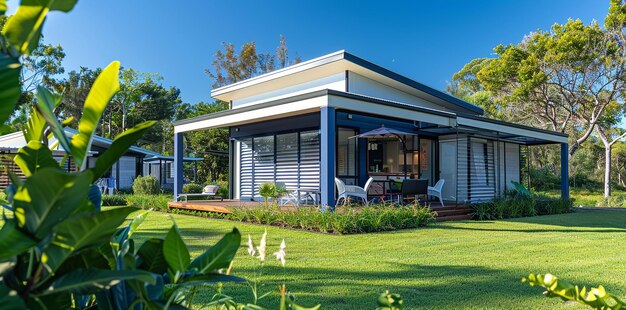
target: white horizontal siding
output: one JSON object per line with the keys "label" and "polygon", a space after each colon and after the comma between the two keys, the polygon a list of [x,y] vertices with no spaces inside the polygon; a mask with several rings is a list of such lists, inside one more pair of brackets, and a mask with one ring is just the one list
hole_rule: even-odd
{"label": "white horizontal siding", "polygon": [[345,91],[345,73],[340,73],[329,76],[284,88],[263,93],[244,98],[233,100],[232,105],[233,109],[256,104],[280,99],[320,90],[329,89],[341,91]]}
{"label": "white horizontal siding", "polygon": [[348,84],[348,92],[367,96],[387,100],[400,102],[417,106],[435,109],[443,111],[450,111],[447,109],[434,103],[386,85],[353,72],[349,72]]}
{"label": "white horizontal siding", "polygon": [[118,187],[121,189],[127,189],[132,187],[133,180],[136,178],[136,158],[128,156],[123,156],[118,160],[119,166],[119,170]]}

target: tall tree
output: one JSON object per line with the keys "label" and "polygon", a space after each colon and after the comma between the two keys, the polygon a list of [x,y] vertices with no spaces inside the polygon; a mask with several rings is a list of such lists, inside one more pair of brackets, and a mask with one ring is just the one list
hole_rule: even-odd
{"label": "tall tree", "polygon": [[[65,118],[73,117],[73,120],[70,126],[76,128],[79,120],[82,114],[84,103],[89,92],[95,80],[100,73],[101,69],[92,70],[82,66],[78,71],[73,70],[69,72],[66,78],[58,82],[56,86],[54,87],[56,92],[64,94],[62,104],[59,106],[61,115]],[[98,129],[98,134],[101,134],[102,129]]]}
{"label": "tall tree", "polygon": [[254,41],[243,44],[238,53],[233,43],[223,43],[223,50],[218,50],[215,54],[215,58],[210,69],[205,69],[205,71],[213,82],[211,87],[216,88],[234,83],[265,73],[272,71],[278,68],[283,68],[292,64],[298,63],[302,60],[297,56],[291,63],[289,60],[288,53],[288,49],[285,37],[281,35],[279,44],[274,55],[268,52],[264,53],[257,52],[256,45]]}
{"label": "tall tree", "polygon": [[173,138],[173,134],[172,121],[176,114],[178,107],[182,102],[180,98],[180,91],[177,87],[166,88],[152,80],[148,80],[141,86],[141,97],[130,109],[128,116],[128,126],[131,127],[144,121],[149,120],[153,120],[158,121],[155,126],[145,133],[139,144],[140,146],[165,154],[172,154]]}
{"label": "tall tree", "polygon": [[[218,129],[211,129],[186,133],[187,151],[195,155],[204,159],[204,160],[198,163],[198,177],[201,181],[212,182],[225,179],[228,173],[228,139],[228,130],[220,128]],[[209,104],[201,102],[193,105],[184,105],[179,111],[178,118],[188,118],[213,113],[224,110],[228,108],[228,104],[221,101],[217,101]]]}
{"label": "tall tree", "polygon": [[[480,67],[475,74],[469,70],[472,80],[478,81],[481,90],[492,92],[495,105],[494,109],[513,120],[556,131],[569,133],[573,138],[569,152],[572,156],[580,146],[593,132],[608,105],[615,101],[621,101],[626,87],[624,76],[624,64],[615,40],[595,22],[590,25],[585,25],[579,20],[569,20],[565,25],[555,24],[550,31],[539,31],[526,36],[519,44],[506,46],[500,45],[495,48],[496,58],[478,61]],[[461,75],[467,80],[467,75]]]}
{"label": "tall tree", "polygon": [[[604,96],[605,100],[614,100],[608,106],[600,122],[596,125],[595,130],[603,145],[605,150],[604,189],[604,198],[611,196],[611,172],[613,167],[612,162],[612,150],[614,145],[626,136],[626,132],[622,129],[616,128],[623,118],[625,109],[623,98],[617,96],[613,97],[606,91],[600,95]],[[622,64],[626,63],[626,35],[624,35],[624,31],[626,24],[626,5],[621,1],[611,0],[608,16],[605,19],[605,27],[608,33],[607,40],[613,42],[615,47],[617,58]],[[626,79],[626,72],[621,72],[620,80]],[[619,92],[623,93],[625,89],[620,89]]]}
{"label": "tall tree", "polygon": [[[300,58],[295,57],[293,61],[289,60],[287,43],[285,37],[281,35],[279,44],[275,54],[258,52],[254,41],[246,43],[237,51],[233,43],[223,43],[223,49],[216,52],[212,67],[204,70],[213,82],[211,87],[216,88],[241,81],[246,79],[300,62]],[[210,182],[227,178],[228,160],[227,156],[228,152],[228,131],[224,129],[210,129],[194,132],[186,133],[187,151],[205,158],[199,165],[198,173],[200,180]],[[183,104],[178,107],[178,118],[187,118],[225,110],[229,108],[228,103],[218,101],[211,103],[200,103],[193,105]]]}

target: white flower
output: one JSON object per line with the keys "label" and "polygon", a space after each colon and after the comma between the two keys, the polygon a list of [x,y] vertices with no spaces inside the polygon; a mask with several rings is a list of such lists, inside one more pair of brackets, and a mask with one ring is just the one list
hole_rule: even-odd
{"label": "white flower", "polygon": [[286,255],[285,249],[286,247],[285,240],[283,239],[278,252],[275,252],[274,255],[276,256],[277,260],[279,260],[283,266],[284,268],[285,264],[286,260],[285,261]]}
{"label": "white flower", "polygon": [[249,234],[248,243],[248,248],[247,250],[249,255],[254,256],[256,252],[254,248],[254,246],[250,235]]}
{"label": "white flower", "polygon": [[264,234],[263,234],[259,245],[257,248],[259,254],[259,258],[262,262],[263,261],[265,260],[266,252],[266,244],[267,230],[265,230]]}

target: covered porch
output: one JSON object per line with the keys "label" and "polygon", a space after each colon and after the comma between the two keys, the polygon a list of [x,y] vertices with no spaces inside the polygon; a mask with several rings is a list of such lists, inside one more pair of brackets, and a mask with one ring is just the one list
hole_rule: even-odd
{"label": "covered porch", "polygon": [[[228,128],[230,133],[229,150],[229,178],[230,198],[245,201],[260,200],[258,189],[263,182],[282,182],[290,190],[307,189],[320,191],[322,206],[333,208],[336,198],[334,177],[338,177],[348,184],[363,186],[369,177],[382,181],[400,176],[407,170],[410,178],[425,179],[432,185],[444,178],[443,196],[445,204],[463,205],[496,198],[511,186],[510,181],[522,182],[520,171],[524,165],[521,154],[526,147],[543,144],[559,144],[561,148],[561,193],[563,198],[569,198],[567,143],[567,135],[493,120],[482,117],[432,109],[332,90],[324,90],[258,104],[236,108],[175,123],[174,196],[182,190],[183,178],[184,132],[214,128]],[[407,140],[407,162],[400,155],[401,148],[397,142],[361,138],[349,139],[357,134],[377,128],[382,125],[413,133]],[[380,195],[381,187],[371,187],[370,195]]]}

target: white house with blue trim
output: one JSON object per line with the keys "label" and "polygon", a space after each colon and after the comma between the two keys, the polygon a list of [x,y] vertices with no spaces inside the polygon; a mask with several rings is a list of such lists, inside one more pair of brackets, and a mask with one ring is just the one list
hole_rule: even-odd
{"label": "white house with blue trim", "polygon": [[[520,154],[529,146],[544,144],[561,144],[562,197],[569,198],[567,145],[568,137],[564,134],[485,118],[481,108],[343,51],[340,51],[282,69],[212,90],[212,98],[231,103],[228,110],[175,122],[175,198],[182,190],[183,137],[186,132],[217,128],[228,128],[230,135],[229,154],[230,198],[244,200],[260,199],[258,191],[260,184],[270,181],[285,183],[289,189],[309,188],[320,192],[322,205],[333,206],[335,202],[335,176],[346,183],[363,186],[368,178],[386,179],[401,175],[406,169],[412,178],[428,179],[431,185],[444,178],[443,199],[448,202],[467,203],[492,199],[502,194],[515,181],[519,182],[522,165]],[[356,135],[382,126],[415,134],[406,140],[407,159],[404,163],[403,148],[399,142],[351,138]]]}

